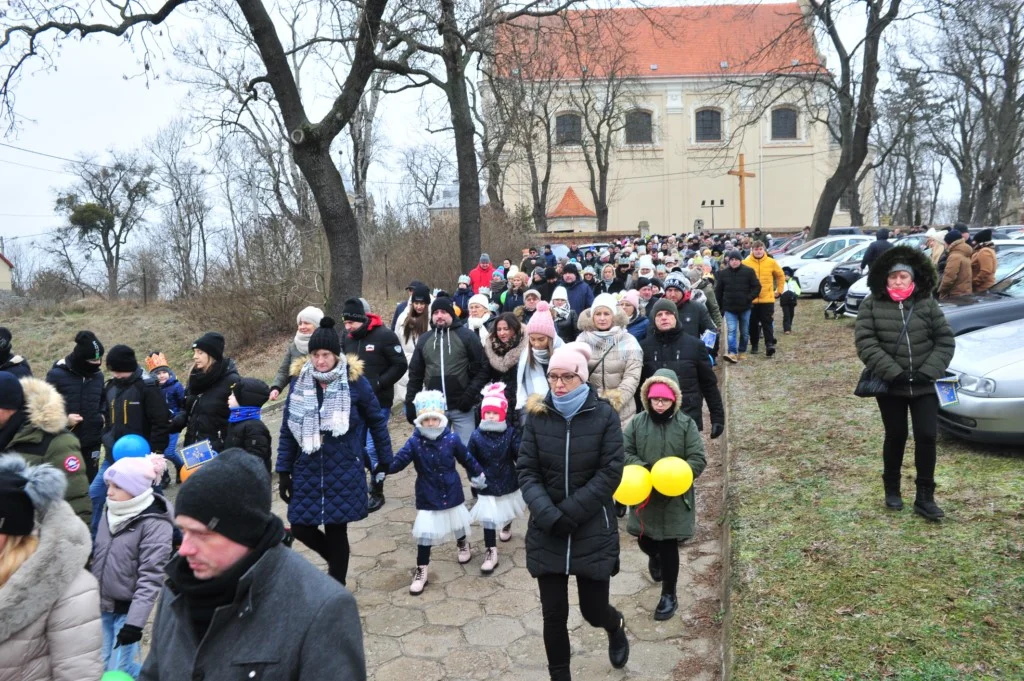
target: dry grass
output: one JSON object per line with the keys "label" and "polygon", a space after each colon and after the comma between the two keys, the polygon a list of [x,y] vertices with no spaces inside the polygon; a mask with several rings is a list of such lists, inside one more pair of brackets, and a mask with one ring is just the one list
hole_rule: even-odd
{"label": "dry grass", "polygon": [[[734,679],[894,679],[905,681],[1024,678],[1024,479],[1020,452],[967,444],[940,434],[937,499],[948,515],[941,524],[928,523],[907,509],[897,514],[883,509],[880,458],[882,430],[875,403],[851,395],[860,369],[852,343],[852,320],[823,321],[818,300],[799,306],[794,335],[784,337],[774,361],[757,355],[729,371],[727,393],[732,415],[730,430],[733,524]],[[904,491],[913,499],[912,443],[904,467]]]}

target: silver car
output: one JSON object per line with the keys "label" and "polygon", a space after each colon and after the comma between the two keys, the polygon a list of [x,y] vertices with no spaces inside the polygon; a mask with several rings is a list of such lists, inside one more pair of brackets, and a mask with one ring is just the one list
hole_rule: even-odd
{"label": "silver car", "polygon": [[946,374],[959,380],[959,404],[939,408],[939,424],[942,429],[961,438],[979,442],[1024,445],[1024,319],[1005,323],[957,336],[955,354]]}

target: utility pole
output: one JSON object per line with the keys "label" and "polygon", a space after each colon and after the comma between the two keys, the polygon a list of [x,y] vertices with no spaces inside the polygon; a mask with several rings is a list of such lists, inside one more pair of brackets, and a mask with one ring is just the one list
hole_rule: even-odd
{"label": "utility pole", "polygon": [[717,204],[714,200],[706,201],[708,200],[701,200],[701,208],[708,208],[711,210],[712,226],[712,233],[715,229],[715,222],[714,211],[720,208],[724,208],[724,200],[720,199]]}

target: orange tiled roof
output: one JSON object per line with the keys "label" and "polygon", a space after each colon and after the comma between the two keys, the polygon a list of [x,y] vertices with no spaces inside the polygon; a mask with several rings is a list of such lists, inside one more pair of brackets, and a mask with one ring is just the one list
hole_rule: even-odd
{"label": "orange tiled roof", "polygon": [[592,218],[596,217],[596,213],[592,210],[586,207],[579,198],[571,186],[565,192],[558,206],[546,216],[549,218],[579,218],[581,217]]}
{"label": "orange tiled roof", "polygon": [[[752,4],[589,10],[569,11],[564,17],[525,18],[501,28],[496,49],[498,69],[506,71],[519,67],[508,53],[533,54],[522,45],[536,44],[539,49],[552,51],[561,78],[577,79],[583,66],[591,76],[600,76],[610,69],[609,53],[622,55],[616,69],[622,75],[649,77],[746,75],[813,72],[823,67],[810,27],[804,23],[798,3],[773,4]],[[504,48],[501,43],[514,39],[517,48]],[[536,63],[525,68],[539,69]]]}

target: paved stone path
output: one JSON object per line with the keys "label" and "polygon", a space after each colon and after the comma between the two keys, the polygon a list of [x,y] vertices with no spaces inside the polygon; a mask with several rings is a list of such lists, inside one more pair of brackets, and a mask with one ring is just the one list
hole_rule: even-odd
{"label": "paved stone path", "polygon": [[[417,553],[410,529],[416,513],[414,493],[415,471],[411,468],[388,478],[385,487],[387,503],[383,509],[348,527],[352,554],[347,581],[357,600],[363,624],[368,670],[370,681],[461,681],[490,679],[533,681],[547,680],[540,605],[536,583],[527,572],[524,542],[525,520],[514,523],[512,541],[499,544],[500,565],[490,577],[479,572],[484,550],[482,530],[476,526],[471,537],[473,560],[459,566],[454,543],[433,549],[429,584],[419,597],[407,593]],[[621,572],[611,580],[611,602],[624,613],[632,651],[625,670],[613,670],[608,662],[606,633],[585,624],[577,608],[571,608],[569,620],[574,678],[588,680],[663,681],[667,679],[709,681],[720,678],[721,630],[719,623],[721,556],[719,517],[721,513],[721,459],[716,442],[709,443],[709,467],[698,483],[698,535],[681,549],[680,610],[672,620],[657,623],[651,618],[661,590],[647,575],[647,561],[621,521]],[[392,419],[391,430],[396,451],[412,431],[402,419]],[[320,558],[296,541],[294,547],[323,569],[327,568]],[[276,438],[281,419],[279,412],[266,420]],[[274,513],[286,518],[286,507],[275,494]],[[570,604],[578,604],[574,586],[570,582]]]}

